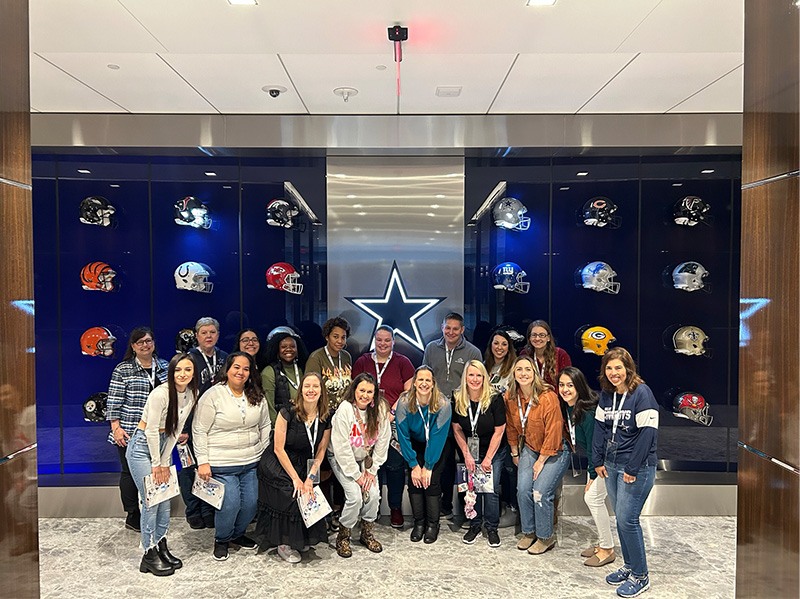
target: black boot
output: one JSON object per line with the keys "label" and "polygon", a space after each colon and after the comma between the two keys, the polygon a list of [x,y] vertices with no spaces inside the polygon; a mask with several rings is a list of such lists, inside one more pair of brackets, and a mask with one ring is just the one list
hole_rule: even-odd
{"label": "black boot", "polygon": [[426,494],[425,499],[425,503],[427,526],[424,535],[424,543],[429,544],[434,543],[437,539],[439,534],[441,497],[437,495],[430,496]]}
{"label": "black boot", "polygon": [[157,546],[157,551],[162,560],[170,565],[175,569],[180,569],[182,566],[182,561],[171,553],[168,548],[166,538],[162,538],[159,542]]}
{"label": "black boot", "polygon": [[418,542],[422,540],[425,529],[425,498],[423,494],[419,493],[409,493],[409,500],[411,505],[414,523],[410,536],[410,540],[413,542]]}
{"label": "black boot", "polygon": [[145,573],[149,572],[157,576],[166,576],[174,574],[174,568],[168,563],[162,560],[157,547],[153,547],[146,552],[145,552],[140,565],[140,572]]}

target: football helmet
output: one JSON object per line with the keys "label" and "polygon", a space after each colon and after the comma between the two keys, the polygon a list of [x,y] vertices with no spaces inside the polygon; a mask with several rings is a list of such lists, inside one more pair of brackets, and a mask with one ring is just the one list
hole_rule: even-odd
{"label": "football helmet", "polygon": [[604,355],[608,349],[609,344],[617,341],[610,330],[602,326],[590,325],[586,325],[579,330],[579,336],[583,353],[592,353],[599,356]]}
{"label": "football helmet", "polygon": [[106,420],[107,400],[108,393],[104,392],[99,392],[91,395],[87,398],[83,404],[83,408],[84,420],[91,422],[103,422]]}
{"label": "football helmet", "polygon": [[703,289],[710,293],[711,287],[703,281],[710,275],[709,271],[698,262],[692,261],[687,261],[678,265],[672,272],[673,286],[677,289],[691,292]]}
{"label": "football helmet", "polygon": [[181,263],[175,270],[174,275],[176,287],[180,289],[204,293],[212,293],[214,284],[207,279],[214,274],[212,270],[204,264],[192,261]]}
{"label": "football helmet", "polygon": [[266,221],[268,225],[287,228],[292,228],[294,224],[293,218],[299,215],[299,210],[287,201],[283,199],[273,199],[266,207]]}
{"label": "football helmet", "polygon": [[279,262],[274,264],[267,269],[266,276],[267,287],[270,289],[282,290],[294,294],[301,294],[303,289],[303,284],[299,283],[299,275],[291,264],[283,262]]}
{"label": "football helmet", "polygon": [[601,261],[594,261],[584,266],[581,270],[580,274],[582,287],[586,289],[613,294],[619,293],[621,283],[613,281],[616,273],[609,264]]}
{"label": "football helmet", "polygon": [[190,349],[197,347],[197,341],[194,330],[189,328],[184,328],[179,331],[175,339],[175,348],[177,353],[188,353]]}
{"label": "football helmet", "polygon": [[280,325],[271,330],[267,335],[266,341],[269,341],[275,336],[279,334],[285,334],[291,336],[295,338],[300,338],[299,333],[289,326],[285,325]]}
{"label": "football helmet", "polygon": [[520,231],[528,230],[530,223],[530,218],[523,215],[527,212],[527,208],[518,199],[511,197],[506,197],[497,201],[494,206],[492,211],[494,223],[497,227]]}
{"label": "football helmet", "polygon": [[108,227],[113,224],[112,216],[116,211],[115,207],[109,203],[106,198],[99,196],[90,196],[81,201],[79,209],[79,218],[81,223]]}
{"label": "football helmet", "polygon": [[175,202],[173,206],[174,212],[174,220],[178,225],[189,226],[195,228],[210,229],[212,222],[208,214],[208,209],[204,204],[194,197],[187,196]]}
{"label": "football helmet", "polygon": [[106,292],[110,292],[116,290],[116,285],[113,279],[117,274],[107,263],[100,261],[96,261],[86,264],[81,270],[80,276],[83,290],[97,290]]}
{"label": "football helmet", "polygon": [[588,226],[618,228],[620,223],[620,218],[614,215],[618,209],[617,205],[612,202],[609,198],[598,196],[587,201],[584,205],[581,211],[581,217],[584,224]]}
{"label": "football helmet", "polygon": [[504,262],[495,267],[492,274],[493,278],[493,285],[495,289],[510,291],[524,294],[529,292],[530,283],[522,280],[527,274],[520,266],[512,262]]}
{"label": "football helmet", "polygon": [[114,352],[114,343],[116,339],[106,327],[90,327],[81,335],[80,340],[81,350],[84,355],[93,356],[112,357]]}
{"label": "football helmet", "polygon": [[700,327],[692,326],[682,326],[676,330],[673,336],[673,346],[676,353],[693,356],[698,356],[707,354],[706,342],[709,338]]}
{"label": "football helmet", "polygon": [[673,415],[677,417],[691,420],[706,426],[710,426],[713,420],[713,416],[709,415],[709,405],[701,394],[692,391],[678,392],[674,397],[673,402]]}
{"label": "football helmet", "polygon": [[696,196],[686,196],[677,202],[674,207],[673,214],[674,222],[679,225],[690,226],[694,226],[701,222],[705,224],[709,224],[711,206],[707,202]]}

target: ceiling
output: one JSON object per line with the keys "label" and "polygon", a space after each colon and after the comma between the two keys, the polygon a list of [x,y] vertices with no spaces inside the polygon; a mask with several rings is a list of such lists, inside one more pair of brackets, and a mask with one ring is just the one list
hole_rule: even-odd
{"label": "ceiling", "polygon": [[[258,0],[257,6],[234,6],[221,0],[30,0],[31,110],[39,113],[108,113],[354,115],[686,113],[742,112],[743,50],[743,0],[559,0],[553,7],[527,7],[524,0]],[[409,39],[404,43],[398,92],[392,42],[387,39],[387,28],[395,23],[408,27]],[[346,103],[332,91],[342,86],[359,90]],[[439,87],[461,87],[458,97],[437,97]],[[287,91],[273,99],[263,88],[282,87]]]}

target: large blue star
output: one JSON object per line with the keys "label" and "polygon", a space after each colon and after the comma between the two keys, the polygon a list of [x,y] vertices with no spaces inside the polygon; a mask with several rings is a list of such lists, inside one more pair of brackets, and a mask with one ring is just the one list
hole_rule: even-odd
{"label": "large blue star", "polygon": [[447,297],[409,298],[395,260],[392,266],[391,272],[383,296],[376,298],[366,298],[346,297],[346,299],[377,320],[373,331],[371,349],[374,344],[374,331],[381,325],[389,325],[394,329],[395,333],[420,350],[425,350],[417,322],[419,318]]}

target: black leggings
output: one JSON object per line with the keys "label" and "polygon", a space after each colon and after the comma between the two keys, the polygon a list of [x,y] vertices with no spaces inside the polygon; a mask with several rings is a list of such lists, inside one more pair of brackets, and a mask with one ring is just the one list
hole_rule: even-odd
{"label": "black leggings", "polygon": [[[427,489],[415,487],[412,483],[409,476],[408,494],[424,494],[428,496],[440,496],[442,492],[441,481],[442,475],[448,456],[452,451],[451,439],[448,439],[443,448],[441,456],[434,466],[432,471],[430,484]],[[417,460],[420,465],[424,465],[424,456],[426,447],[425,443],[416,441],[412,438],[411,445],[417,455]]]}
{"label": "black leggings", "polygon": [[139,503],[138,490],[134,481],[131,475],[126,457],[126,451],[127,447],[117,446],[121,466],[121,470],[119,484],[121,500],[125,511],[130,514],[134,514],[139,513]]}

